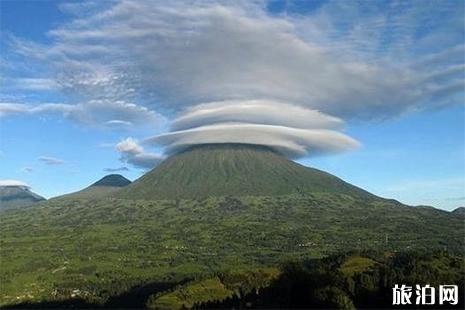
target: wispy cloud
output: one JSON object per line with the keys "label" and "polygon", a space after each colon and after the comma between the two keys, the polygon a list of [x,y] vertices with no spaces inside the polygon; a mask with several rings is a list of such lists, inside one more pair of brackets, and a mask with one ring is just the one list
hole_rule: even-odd
{"label": "wispy cloud", "polygon": [[42,162],[48,165],[60,165],[65,163],[65,161],[61,159],[53,157],[47,156],[42,156],[37,159]]}
{"label": "wispy cloud", "polygon": [[24,167],[21,169],[22,172],[29,173],[34,171],[35,170],[31,167],[28,166]]}
{"label": "wispy cloud", "polygon": [[457,203],[462,203],[461,197],[465,197],[465,177],[459,175],[458,177],[436,178],[409,179],[399,180],[390,186],[385,186],[377,192],[386,197],[395,197],[404,203],[415,205],[421,204],[426,205],[438,206],[442,208],[450,210],[454,209],[458,206]]}
{"label": "wispy cloud", "polygon": [[5,79],[2,86],[4,90],[20,90],[41,91],[55,91],[59,89],[59,86],[54,79],[48,78],[11,78],[9,79]]}
{"label": "wispy cloud", "polygon": [[459,197],[450,197],[445,200],[452,201],[465,201],[465,196],[461,196]]}
{"label": "wispy cloud", "polygon": [[130,126],[134,125],[132,123],[128,121],[118,120],[110,120],[105,122],[105,125],[112,126],[120,126],[127,127],[125,126]]}
{"label": "wispy cloud", "polygon": [[129,168],[125,167],[120,167],[118,168],[105,168],[104,171],[106,172],[110,172],[110,173],[114,172],[118,172],[129,171]]}
{"label": "wispy cloud", "polygon": [[155,127],[164,123],[164,117],[157,113],[145,107],[138,106],[134,104],[122,101],[93,100],[77,104],[46,103],[35,105],[27,104],[5,103],[0,102],[0,117],[16,114],[57,114],[69,119],[85,124],[96,126],[119,127],[128,127],[134,124],[142,126],[148,126]]}
{"label": "wispy cloud", "polygon": [[442,189],[443,190],[448,190],[446,189],[454,190],[458,189],[465,193],[465,177],[453,177],[455,178],[433,179],[408,179],[402,180],[398,182],[394,185],[386,187],[386,191],[391,192],[415,192],[421,190],[421,191],[436,190]]}

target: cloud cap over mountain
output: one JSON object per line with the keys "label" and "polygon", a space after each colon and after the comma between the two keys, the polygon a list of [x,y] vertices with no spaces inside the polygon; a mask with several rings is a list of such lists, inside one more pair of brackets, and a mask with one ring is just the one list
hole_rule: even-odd
{"label": "cloud cap over mountain", "polygon": [[222,124],[216,125],[203,126],[191,129],[164,134],[147,139],[145,143],[153,143],[165,146],[168,154],[181,151],[191,146],[199,144],[232,143],[261,145],[269,147],[290,158],[297,158],[312,155],[318,155],[330,153],[335,153],[357,148],[360,144],[353,139],[345,135],[332,130],[318,129],[301,129],[279,126],[255,124]]}
{"label": "cloud cap over mountain", "polygon": [[0,186],[10,187],[17,187],[28,188],[29,190],[30,186],[28,184],[22,181],[17,180],[3,179],[4,180],[0,180]]}

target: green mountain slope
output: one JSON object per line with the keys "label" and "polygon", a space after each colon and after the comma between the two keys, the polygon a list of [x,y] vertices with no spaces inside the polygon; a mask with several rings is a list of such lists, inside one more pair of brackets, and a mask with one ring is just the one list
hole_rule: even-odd
{"label": "green mountain slope", "polygon": [[27,206],[35,203],[46,199],[30,191],[27,187],[19,186],[0,186],[0,210],[19,207]]}
{"label": "green mountain slope", "polygon": [[54,199],[84,199],[82,198],[91,199],[102,198],[113,194],[118,191],[123,187],[131,184],[131,181],[127,179],[123,176],[118,174],[111,174],[104,177],[83,190],[76,192],[60,196],[53,198]]}
{"label": "green mountain slope", "polygon": [[179,154],[173,155],[151,171],[117,194],[119,198],[140,199],[177,199],[202,198],[212,196],[284,195],[296,193],[302,194],[320,192],[346,194],[356,197],[371,199],[376,197],[367,192],[325,172],[300,165],[279,155],[266,147],[236,144],[218,144],[197,146]]}

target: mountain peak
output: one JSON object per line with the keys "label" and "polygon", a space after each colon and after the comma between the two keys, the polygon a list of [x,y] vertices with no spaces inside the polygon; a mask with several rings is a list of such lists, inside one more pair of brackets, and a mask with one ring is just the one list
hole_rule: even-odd
{"label": "mountain peak", "polygon": [[117,174],[111,174],[105,176],[96,182],[85,188],[76,192],[71,193],[56,197],[53,199],[82,199],[80,198],[89,199],[93,199],[106,197],[114,193],[127,185],[131,184],[131,181],[121,175]]}
{"label": "mountain peak", "polygon": [[132,182],[120,174],[110,174],[105,176],[96,182],[91,185],[92,186],[104,186],[119,187],[123,187],[130,184]]}
{"label": "mountain peak", "polygon": [[166,159],[158,166],[118,193],[118,197],[127,198],[150,199],[175,199],[204,198],[210,196],[272,196],[299,193],[324,192],[335,192],[354,196],[375,197],[367,192],[323,171],[303,166],[284,157],[265,146],[242,144],[206,144],[189,148]]}
{"label": "mountain peak", "polygon": [[22,185],[5,185],[0,187],[0,209],[5,209],[19,207],[27,206],[39,201],[45,200],[46,199],[37,194],[31,191],[28,186]]}
{"label": "mountain peak", "polygon": [[457,208],[450,212],[452,213],[452,214],[461,216],[465,216],[465,207],[459,207]]}

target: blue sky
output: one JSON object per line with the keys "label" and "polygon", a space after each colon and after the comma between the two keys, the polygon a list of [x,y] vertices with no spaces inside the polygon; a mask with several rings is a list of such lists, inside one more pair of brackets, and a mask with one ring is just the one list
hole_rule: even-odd
{"label": "blue sky", "polygon": [[[187,140],[194,144],[213,139],[202,126],[213,126],[235,142],[238,134],[224,121],[256,124],[251,139],[281,145],[301,163],[325,170],[383,197],[393,198],[412,205],[429,205],[450,210],[465,204],[465,144],[463,5],[460,1],[402,2],[295,1],[245,2],[229,7],[222,3],[158,3],[148,5],[134,2],[1,1],[0,73],[2,85],[0,92],[0,179],[20,180],[30,185],[35,192],[50,197],[81,189],[114,169],[131,179],[137,178],[163,158],[163,151],[173,149]],[[182,117],[201,123],[201,134],[192,135],[189,127],[180,133],[169,127]],[[300,127],[292,110],[294,106],[300,106],[312,125]],[[328,117],[335,117],[343,123],[342,127],[325,127]],[[175,137],[153,138],[158,144],[145,143],[145,139],[168,132]],[[208,110],[216,110],[207,121],[195,118]],[[273,111],[283,105],[290,108],[276,116]],[[321,139],[314,138],[314,129],[324,133]],[[294,134],[296,127],[305,129],[300,136]],[[313,111],[320,111],[324,115],[314,115]]]}

